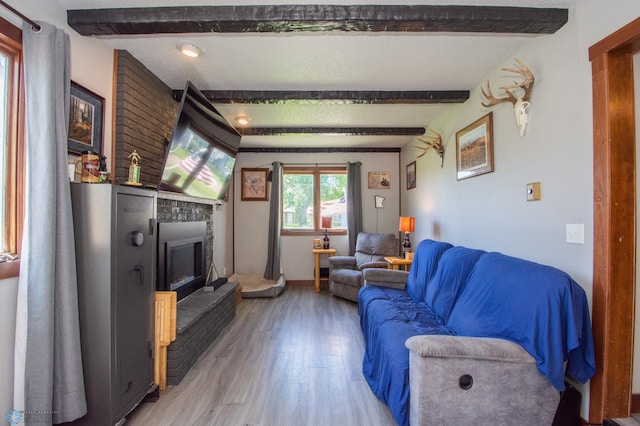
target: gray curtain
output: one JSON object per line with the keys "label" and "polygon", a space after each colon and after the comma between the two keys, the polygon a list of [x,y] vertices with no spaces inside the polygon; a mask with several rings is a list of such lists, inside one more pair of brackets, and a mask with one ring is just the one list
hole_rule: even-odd
{"label": "gray curtain", "polygon": [[268,239],[268,255],[264,274],[264,278],[270,280],[277,280],[281,274],[280,255],[280,249],[281,241],[280,232],[281,228],[282,172],[282,164],[278,162],[273,162],[272,175],[269,224]]}
{"label": "gray curtain", "polygon": [[69,36],[48,23],[40,23],[42,29],[35,33],[27,23],[23,29],[23,40],[26,101],[26,160],[25,217],[19,280],[15,352],[14,409],[25,411],[24,420],[26,424],[46,424],[68,422],[86,414],[86,404],[80,346],[74,236],[69,183],[67,171],[67,137],[69,102]]}
{"label": "gray curtain", "polygon": [[355,251],[357,236],[363,230],[362,207],[361,169],[361,162],[348,163],[347,172],[347,225],[349,240],[349,255],[354,255]]}

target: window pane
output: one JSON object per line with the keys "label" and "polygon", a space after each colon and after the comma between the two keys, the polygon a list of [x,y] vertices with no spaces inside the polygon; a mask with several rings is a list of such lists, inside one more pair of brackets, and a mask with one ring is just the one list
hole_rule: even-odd
{"label": "window pane", "polygon": [[320,190],[321,212],[321,217],[332,217],[332,228],[347,228],[346,189],[346,174],[320,174]]}
{"label": "window pane", "polygon": [[[7,120],[9,111],[8,96],[10,83],[9,79],[10,59],[5,55],[0,52],[0,100],[1,104],[0,123],[0,215],[0,229],[5,229],[6,207],[5,203],[7,191],[6,184],[6,174],[7,134]],[[0,241],[0,253],[7,250],[6,232],[3,232],[3,237]]]}
{"label": "window pane", "polygon": [[313,187],[313,174],[283,174],[283,228],[288,229],[314,229],[313,218],[313,200],[314,196]]}

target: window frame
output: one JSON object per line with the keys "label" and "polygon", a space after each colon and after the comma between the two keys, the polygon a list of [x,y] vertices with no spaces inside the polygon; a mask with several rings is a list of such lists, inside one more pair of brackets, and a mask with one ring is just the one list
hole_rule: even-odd
{"label": "window frame", "polygon": [[[21,250],[23,222],[24,216],[24,177],[22,172],[24,163],[24,93],[22,43],[22,31],[8,21],[0,17],[0,51],[11,59],[13,63],[9,70],[10,74],[10,83],[8,96],[7,121],[7,143],[5,175],[6,182],[5,205],[5,225],[3,237],[7,245],[7,250],[1,253],[20,254]],[[15,277],[19,275],[20,260],[0,262],[0,279]]]}
{"label": "window frame", "polygon": [[[313,198],[314,224],[314,229],[296,229],[284,228],[284,202],[280,212],[281,218],[281,236],[306,236],[311,235],[315,236],[324,234],[324,228],[321,228],[321,218],[317,212],[321,212],[320,190],[320,176],[324,174],[347,174],[347,166],[318,166],[314,167],[308,166],[303,167],[293,166],[283,167],[283,175],[288,174],[309,174],[313,175],[313,186],[314,194]],[[347,235],[347,228],[328,228],[328,235]]]}

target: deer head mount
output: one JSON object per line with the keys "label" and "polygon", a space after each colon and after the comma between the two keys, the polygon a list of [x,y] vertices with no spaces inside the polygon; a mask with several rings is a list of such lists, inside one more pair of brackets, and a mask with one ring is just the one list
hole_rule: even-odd
{"label": "deer head mount", "polygon": [[441,167],[443,166],[444,148],[441,135],[437,132],[428,128],[427,128],[424,135],[421,137],[417,137],[416,139],[424,144],[424,146],[420,145],[414,146],[418,149],[422,151],[422,153],[416,157],[418,158],[423,156],[431,149],[436,151],[441,160]]}
{"label": "deer head mount", "polygon": [[[489,81],[487,81],[487,89],[481,88],[482,96],[488,101],[481,104],[485,107],[490,107],[499,103],[506,102],[513,103],[516,122],[520,130],[520,136],[524,135],[525,129],[528,122],[527,108],[531,105],[529,101],[532,88],[535,82],[535,78],[529,68],[516,58],[515,61],[517,64],[518,68],[504,68],[501,70],[519,74],[525,78],[520,82],[514,81],[514,84],[500,87],[507,96],[500,98],[496,98],[492,93]],[[524,94],[518,98],[513,94],[512,89],[524,89]]]}

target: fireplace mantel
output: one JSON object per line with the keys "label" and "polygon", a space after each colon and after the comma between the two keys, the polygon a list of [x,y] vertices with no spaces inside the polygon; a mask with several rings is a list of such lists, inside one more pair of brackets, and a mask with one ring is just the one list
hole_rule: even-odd
{"label": "fireplace mantel", "polygon": [[158,190],[158,198],[169,200],[174,200],[193,203],[208,205],[217,206],[224,204],[222,201],[196,197],[186,195],[173,192]]}

